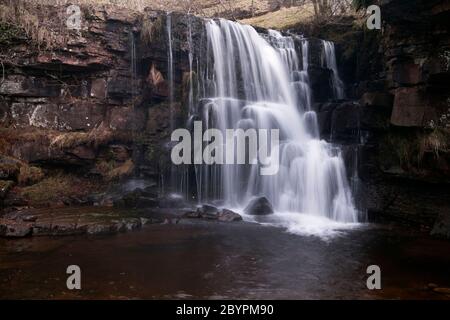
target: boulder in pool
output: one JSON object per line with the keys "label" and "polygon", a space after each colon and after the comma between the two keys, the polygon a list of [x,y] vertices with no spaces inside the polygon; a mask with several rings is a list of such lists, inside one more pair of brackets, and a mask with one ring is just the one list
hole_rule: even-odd
{"label": "boulder in pool", "polygon": [[244,210],[245,214],[251,215],[260,216],[273,214],[274,212],[272,205],[266,197],[259,197],[252,199]]}

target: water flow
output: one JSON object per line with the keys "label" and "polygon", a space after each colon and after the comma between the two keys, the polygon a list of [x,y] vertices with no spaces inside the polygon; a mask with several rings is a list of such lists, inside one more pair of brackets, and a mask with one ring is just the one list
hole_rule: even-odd
{"label": "water flow", "polygon": [[[168,58],[167,72],[168,76],[169,96],[170,124],[170,129],[172,132],[175,128],[174,96],[174,82],[173,75],[174,77],[173,66],[173,52],[172,29],[172,17],[171,13],[166,13],[166,22],[167,42],[168,46],[167,50]],[[183,175],[179,173],[180,169],[178,167],[172,164],[170,167],[170,181],[169,187],[171,192],[178,192],[180,188],[182,188],[183,182],[182,184]],[[167,192],[162,187],[162,192]],[[164,186],[164,184],[161,185]]]}
{"label": "water flow", "polygon": [[136,84],[137,78],[137,69],[136,48],[136,41],[134,33],[130,30],[130,42],[131,56],[130,61],[131,67],[130,65],[131,81],[131,92],[132,104],[134,108],[136,93],[137,82]]}
{"label": "water flow", "polygon": [[208,72],[206,96],[201,103],[200,117],[206,127],[220,129],[225,135],[225,129],[249,128],[262,129],[280,129],[280,170],[276,176],[260,176],[259,165],[239,165],[202,166],[202,172],[200,176],[201,201],[206,202],[224,198],[226,206],[243,208],[254,196],[265,195],[278,213],[288,212],[332,219],[341,222],[357,222],[357,217],[340,150],[319,138],[316,112],[310,110],[310,100],[298,98],[302,86],[292,86],[296,82],[301,81],[310,93],[307,77],[308,57],[308,41],[302,40],[303,56],[301,68],[292,37],[285,37],[271,30],[268,41],[260,35],[252,27],[225,20],[215,21],[211,20],[206,23],[207,39],[212,62],[207,67]]}
{"label": "water flow", "polygon": [[166,16],[166,27],[168,43],[168,72],[169,94],[169,99],[170,117],[170,121],[171,131],[175,130],[174,129],[174,115],[173,104],[174,100],[173,79],[173,50],[172,45],[173,47],[172,38],[172,17],[170,12]]}
{"label": "water flow", "polygon": [[323,65],[332,71],[332,83],[333,91],[335,99],[341,99],[345,98],[344,85],[341,79],[340,79],[336,61],[335,46],[333,42],[329,41],[322,40],[323,47],[324,51],[323,60]]}

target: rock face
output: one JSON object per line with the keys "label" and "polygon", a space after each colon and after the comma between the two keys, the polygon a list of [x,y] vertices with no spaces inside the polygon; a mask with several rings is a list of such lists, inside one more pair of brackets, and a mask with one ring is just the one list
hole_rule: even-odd
{"label": "rock face", "polygon": [[422,0],[412,1],[391,0],[375,2],[382,7],[383,32],[363,30],[356,30],[344,20],[337,26],[321,26],[311,30],[300,25],[298,30],[306,29],[306,36],[335,40],[338,65],[341,77],[346,83],[348,101],[332,101],[327,97],[315,101],[322,138],[341,145],[352,187],[362,202],[360,208],[367,209],[370,219],[394,220],[413,226],[431,229],[437,220],[439,214],[448,215],[450,209],[448,204],[450,176],[449,132],[450,106],[449,102],[450,82],[449,58],[450,36],[446,21],[450,8],[441,0]]}
{"label": "rock face", "polygon": [[[56,175],[74,174],[89,182],[95,180],[99,186],[106,187],[134,175],[139,175],[151,179],[165,175],[170,163],[170,150],[167,146],[170,139],[170,127],[181,123],[184,103],[187,98],[186,85],[183,80],[189,72],[187,24],[191,25],[193,36],[193,47],[199,52],[204,47],[200,43],[203,30],[202,19],[176,13],[170,14],[173,37],[173,84],[169,83],[167,16],[165,12],[147,10],[139,14],[132,11],[126,11],[110,6],[82,6],[82,31],[77,32],[59,27],[65,24],[65,16],[60,14],[61,7],[44,5],[41,9],[48,12],[45,24],[52,36],[60,42],[52,44],[38,44],[37,39],[20,37],[5,45],[0,41],[0,55],[12,57],[4,62],[5,76],[0,82],[0,177],[5,188],[0,195],[5,198],[11,189],[4,181],[17,182],[21,168],[27,166],[43,167],[44,183]],[[135,207],[174,206],[174,199],[140,198],[138,203],[133,203]],[[24,186],[20,185],[17,190],[19,197]],[[37,183],[29,179],[27,186]],[[30,12],[36,12],[36,8],[30,8]],[[28,199],[32,206],[34,200]]]}
{"label": "rock face", "polygon": [[269,215],[274,213],[272,205],[266,197],[259,197],[251,200],[247,206],[244,210],[245,213],[251,215],[259,216],[264,215]]}

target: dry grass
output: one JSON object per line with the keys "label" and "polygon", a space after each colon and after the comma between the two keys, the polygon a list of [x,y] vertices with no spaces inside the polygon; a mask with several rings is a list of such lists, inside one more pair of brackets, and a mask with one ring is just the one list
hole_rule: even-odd
{"label": "dry grass", "polygon": [[[146,7],[154,10],[173,11],[177,11],[205,16],[209,17],[216,16],[220,16],[221,13],[238,10],[252,11],[255,15],[259,15],[268,12],[270,8],[269,0],[181,0],[19,0],[32,5],[41,5],[64,6],[71,4],[84,5],[105,5],[118,7],[136,11],[143,11]],[[11,1],[5,0],[3,2],[18,2],[18,0]]]}
{"label": "dry grass", "polygon": [[50,146],[51,148],[66,149],[70,149],[82,145],[91,146],[97,149],[99,146],[106,145],[114,140],[127,141],[131,141],[133,137],[131,134],[115,132],[105,126],[100,126],[88,132],[72,132],[60,133],[54,136],[51,141]]}
{"label": "dry grass", "polygon": [[20,171],[18,177],[18,183],[21,185],[32,185],[37,183],[43,179],[44,178],[44,174],[42,170],[40,168],[27,165],[23,165],[22,167],[21,165]]}
{"label": "dry grass", "polygon": [[423,135],[419,140],[419,161],[421,161],[426,153],[433,153],[436,159],[438,159],[441,153],[445,153],[449,152],[450,144],[450,131],[446,129],[435,129],[434,131],[428,134]]}
{"label": "dry grass", "polygon": [[135,168],[133,161],[130,159],[128,160],[118,167],[113,169],[107,173],[105,177],[107,181],[115,181],[120,180],[124,178],[130,177],[133,173]]}
{"label": "dry grass", "polygon": [[153,21],[149,19],[143,19],[142,24],[142,28],[140,37],[144,44],[150,44],[154,39],[156,34],[163,28],[163,22],[164,24],[163,18],[159,17],[154,21]]}
{"label": "dry grass", "polygon": [[23,163],[21,161],[11,157],[4,155],[0,155],[0,172],[1,172],[3,176],[9,177],[13,177],[15,178],[18,174]]}
{"label": "dry grass", "polygon": [[14,28],[19,28],[23,30],[23,34],[37,45],[38,49],[48,49],[61,46],[66,43],[68,35],[61,30],[66,30],[61,24],[57,30],[54,30],[51,24],[49,17],[45,16],[46,12],[40,11],[33,7],[33,5],[27,2],[16,2],[12,5],[4,4],[9,1],[3,1],[3,3],[0,2],[0,23],[7,25],[9,25]]}
{"label": "dry grass", "polygon": [[135,167],[133,161],[130,159],[122,163],[117,162],[112,160],[110,161],[102,160],[96,163],[96,169],[101,175],[105,181],[117,181],[131,176],[134,172]]}
{"label": "dry grass", "polygon": [[21,193],[26,199],[31,201],[35,204],[46,204],[50,202],[58,201],[65,198],[74,197],[81,197],[88,194],[96,189],[96,185],[90,181],[82,179],[72,175],[64,174],[58,174],[46,178],[38,183],[28,187],[21,189]]}
{"label": "dry grass", "polygon": [[241,23],[248,24],[255,26],[264,28],[281,29],[288,29],[300,23],[304,23],[311,20],[314,16],[314,9],[312,5],[308,4],[306,5],[287,8],[283,8],[277,11],[272,12],[259,16],[248,19],[239,20]]}

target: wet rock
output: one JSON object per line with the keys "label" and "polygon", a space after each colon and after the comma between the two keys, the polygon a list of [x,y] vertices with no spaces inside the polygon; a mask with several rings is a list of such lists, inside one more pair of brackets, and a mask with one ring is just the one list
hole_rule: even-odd
{"label": "wet rock", "polygon": [[86,230],[86,233],[90,235],[105,235],[118,233],[119,229],[117,224],[109,223],[111,224],[93,224],[88,226]]}
{"label": "wet rock", "polygon": [[260,215],[266,215],[273,214],[274,212],[272,205],[266,197],[259,197],[251,200],[247,206],[244,210],[246,214],[259,216]]}
{"label": "wet rock", "polygon": [[159,203],[158,199],[152,198],[153,194],[145,191],[139,188],[138,188],[122,197],[122,198],[114,201],[114,206],[118,207],[137,208],[143,208],[158,207]]}
{"label": "wet rock", "polygon": [[23,223],[19,221],[0,219],[0,237],[18,238],[25,237],[31,235],[32,229],[32,225],[29,223]]}
{"label": "wet rock", "polygon": [[320,103],[325,102],[331,100],[334,96],[332,87],[330,84],[332,75],[331,70],[325,69],[321,67],[317,66],[310,66],[309,70],[310,82],[311,87],[313,95],[313,101]]}
{"label": "wet rock", "polygon": [[357,130],[360,125],[359,117],[360,111],[360,107],[357,103],[351,102],[344,102],[334,109],[333,114],[332,112],[331,127],[333,138],[347,140],[352,138],[356,135],[353,133]]}
{"label": "wet rock", "polygon": [[443,288],[437,287],[439,288],[434,288],[433,291],[437,293],[443,294],[450,295],[450,288]]}
{"label": "wet rock", "polygon": [[393,104],[393,97],[391,94],[382,92],[368,92],[364,93],[359,103],[363,106],[377,107],[386,108],[392,108]]}
{"label": "wet rock", "polygon": [[431,235],[433,236],[440,237],[448,239],[450,239],[450,214],[445,214],[441,213],[438,217],[431,231]]}
{"label": "wet rock", "polygon": [[220,210],[216,207],[211,205],[205,204],[196,210],[202,215],[214,215],[218,213],[219,211]]}
{"label": "wet rock", "polygon": [[165,225],[170,224],[178,224],[180,220],[181,219],[175,218],[167,218],[161,223]]}
{"label": "wet rock", "polygon": [[139,198],[135,206],[133,207],[138,208],[152,208],[157,207],[160,205],[159,201],[153,198],[146,197],[142,197],[140,198]]}
{"label": "wet rock", "polygon": [[198,219],[202,218],[202,214],[197,210],[198,211],[191,211],[187,212],[184,214],[183,215],[184,218],[194,219]]}
{"label": "wet rock", "polygon": [[317,114],[318,122],[320,130],[320,133],[322,137],[329,137],[331,133],[332,127],[332,118],[333,112],[339,105],[339,103],[327,102],[329,103],[321,103],[315,104],[314,109],[316,110]]}
{"label": "wet rock", "polygon": [[96,209],[100,211],[87,212],[83,212],[83,209],[66,209],[56,214],[51,210],[20,211],[8,214],[4,219],[0,220],[0,236],[7,237],[20,237],[29,235],[38,236],[60,236],[90,234],[90,235],[103,234],[115,234],[113,233],[132,231],[141,228],[143,224],[148,223],[149,219],[128,216],[123,217],[120,213],[104,209]]}
{"label": "wet rock", "polygon": [[169,195],[165,197],[163,197],[158,199],[158,204],[159,208],[182,208],[186,206],[186,204],[183,198],[179,196],[173,195]]}
{"label": "wet rock", "polygon": [[199,219],[214,220],[224,222],[228,222],[241,221],[242,217],[238,214],[232,211],[227,209],[223,209],[219,211],[216,207],[209,205],[204,205],[195,211],[191,211],[187,212],[183,215],[183,218],[194,219]]}
{"label": "wet rock", "polygon": [[231,222],[238,221],[242,221],[242,217],[239,214],[227,209],[223,209],[217,216],[218,221],[225,222]]}
{"label": "wet rock", "polygon": [[438,285],[434,283],[429,283],[427,286],[428,288],[432,290],[433,289],[438,287]]}

